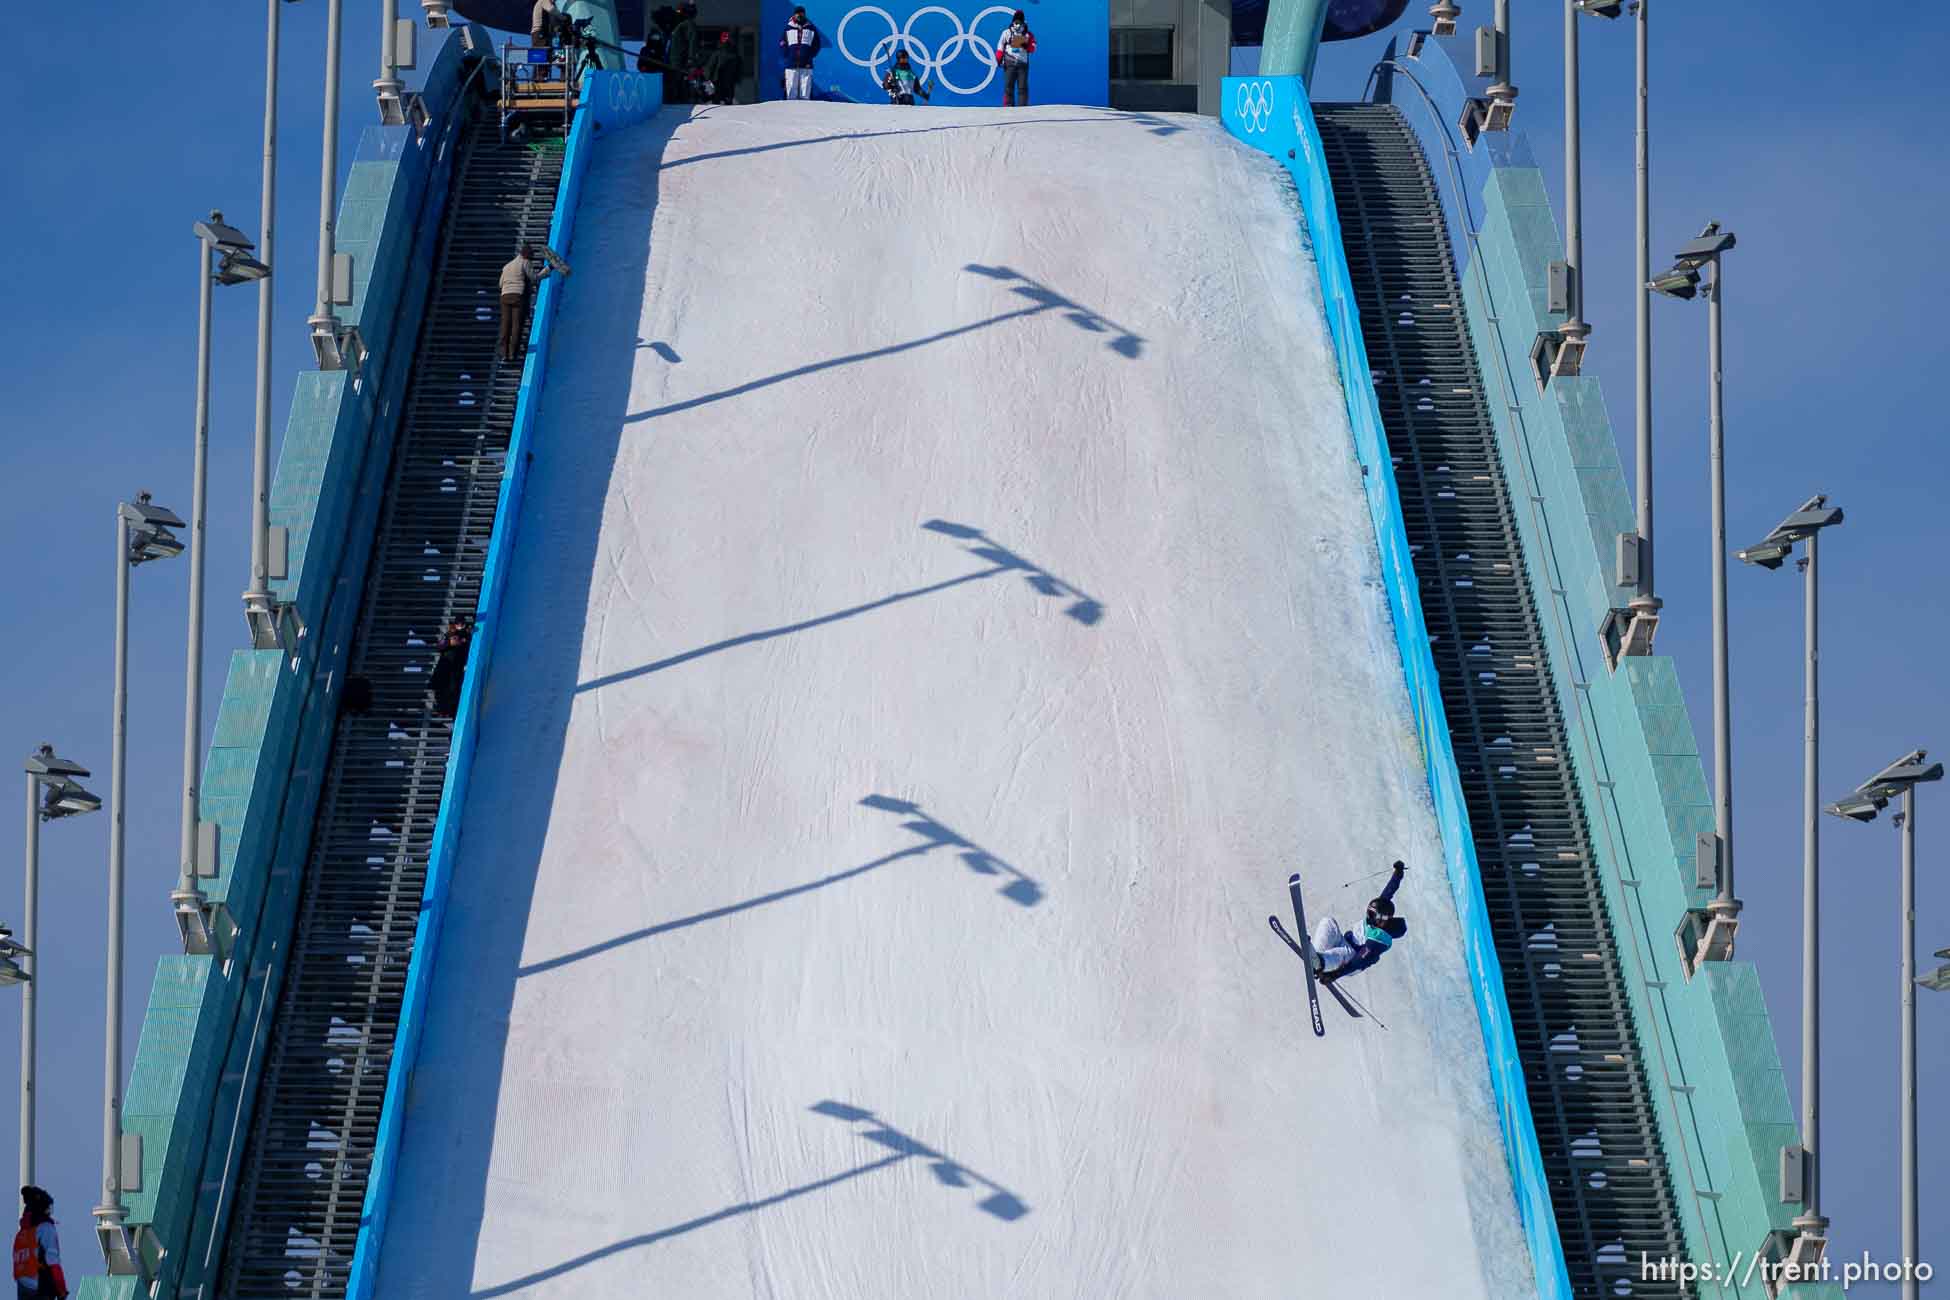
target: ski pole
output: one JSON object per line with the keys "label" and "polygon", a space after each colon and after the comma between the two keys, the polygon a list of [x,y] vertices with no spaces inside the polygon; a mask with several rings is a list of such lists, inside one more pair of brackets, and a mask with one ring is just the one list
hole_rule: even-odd
{"label": "ski pole", "polygon": [[1344,883],[1339,888],[1346,888],[1375,878],[1379,876],[1390,874],[1392,867],[1370,873]]}
{"label": "ski pole", "polygon": [[1348,998],[1367,1018],[1371,1020],[1380,1028],[1386,1032],[1388,1026],[1377,1018],[1369,1007],[1350,992],[1339,988],[1337,982],[1333,991]]}

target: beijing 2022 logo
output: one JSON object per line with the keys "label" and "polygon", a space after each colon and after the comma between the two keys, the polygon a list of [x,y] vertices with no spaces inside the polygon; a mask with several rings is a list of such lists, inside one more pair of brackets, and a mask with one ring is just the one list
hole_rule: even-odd
{"label": "beijing 2022 logo", "polygon": [[1247,134],[1266,132],[1270,124],[1273,108],[1273,83],[1266,80],[1247,80],[1237,84],[1235,92],[1235,112],[1239,120],[1241,132]]}
{"label": "beijing 2022 logo", "polygon": [[[905,47],[918,74],[925,80],[933,79],[950,92],[966,96],[980,93],[991,84],[996,74],[995,43],[978,31],[993,16],[996,41],[1007,30],[1014,9],[996,4],[983,9],[965,24],[958,14],[942,4],[918,7],[901,26],[889,11],[876,5],[861,5],[847,12],[835,30],[835,41],[842,55],[854,65],[867,69],[877,82],[891,64],[898,49]],[[973,85],[958,84],[949,74],[950,68],[965,68],[964,57],[981,70],[981,79]],[[854,47],[875,32],[873,43],[862,53]],[[849,31],[857,18],[867,20],[849,41]],[[942,34],[944,21],[922,22],[932,16],[945,21],[953,30]],[[941,34],[939,43],[930,47],[924,37]],[[973,77],[973,69],[961,75]]]}

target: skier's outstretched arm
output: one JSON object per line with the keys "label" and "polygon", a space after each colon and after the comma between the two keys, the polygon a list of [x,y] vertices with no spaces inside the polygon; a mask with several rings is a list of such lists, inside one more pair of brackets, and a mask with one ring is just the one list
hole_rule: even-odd
{"label": "skier's outstretched arm", "polygon": [[1398,860],[1394,863],[1389,881],[1380,894],[1380,899],[1391,900],[1403,881],[1406,868],[1404,863]]}

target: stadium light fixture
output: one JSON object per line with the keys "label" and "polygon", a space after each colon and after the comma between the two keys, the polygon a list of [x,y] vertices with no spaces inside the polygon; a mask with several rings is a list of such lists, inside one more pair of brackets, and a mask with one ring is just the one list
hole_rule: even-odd
{"label": "stadium light fixture", "polygon": [[[1900,1007],[1900,1066],[1899,1099],[1900,1131],[1901,1247],[1905,1260],[1920,1259],[1918,1192],[1917,1060],[1915,990],[1920,982],[1915,973],[1915,787],[1943,779],[1944,764],[1927,762],[1927,751],[1918,748],[1897,759],[1828,808],[1835,815],[1858,821],[1872,820],[1876,812],[1900,796],[1904,808],[1893,819],[1901,834],[1901,877],[1899,903]],[[1950,966],[1925,977],[1929,987],[1941,988],[1950,977]],[[1914,1277],[1906,1281],[1907,1298],[1916,1294]],[[1942,950],[1937,956],[1950,956],[1950,950]]]}
{"label": "stadium light fixture", "polygon": [[35,1081],[37,1030],[37,993],[31,983],[32,967],[15,959],[31,958],[38,928],[39,852],[40,823],[99,810],[102,801],[76,781],[91,774],[83,765],[57,755],[51,745],[44,744],[26,758],[23,768],[26,780],[25,822],[24,921],[21,941],[15,942],[6,927],[0,925],[0,948],[5,948],[6,970],[0,970],[0,981],[23,984],[21,1021],[19,1164],[22,1186],[34,1184],[35,1142]]}
{"label": "stadium light fixture", "polygon": [[1459,6],[1451,0],[1437,0],[1428,11],[1432,21],[1432,34],[1438,37],[1453,37],[1457,30],[1457,21],[1462,12]]}
{"label": "stadium light fixture", "polygon": [[449,0],[421,0],[424,19],[429,29],[443,29],[449,27],[451,21]]}
{"label": "stadium light fixture", "polygon": [[1691,300],[1697,296],[1701,278],[1697,266],[1686,264],[1675,264],[1671,269],[1649,280],[1647,288],[1662,295],[1682,300]]}
{"label": "stadium light fixture", "polygon": [[[1921,977],[1916,981],[1920,986],[1936,991],[1950,991],[1950,964],[1946,964],[1927,976]],[[1950,946],[1936,951],[1934,955],[1938,958],[1950,963]]]}
{"label": "stadium light fixture", "polygon": [[[1819,533],[1843,521],[1843,510],[1828,505],[1825,495],[1818,494],[1805,500],[1758,544],[1735,553],[1745,563],[1769,570],[1779,569],[1798,543],[1806,548],[1799,566],[1804,578],[1804,794],[1803,829],[1801,1123],[1798,1143],[1782,1148],[1781,1197],[1801,1204],[1787,1248],[1787,1261],[1811,1270],[1826,1250],[1828,1221],[1820,1212],[1820,1154],[1819,875]],[[1793,1276],[1812,1276],[1806,1270]]]}
{"label": "stadium light fixture", "polygon": [[1573,0],[1575,7],[1586,16],[1610,19],[1616,19],[1621,16],[1624,8],[1623,0]]}

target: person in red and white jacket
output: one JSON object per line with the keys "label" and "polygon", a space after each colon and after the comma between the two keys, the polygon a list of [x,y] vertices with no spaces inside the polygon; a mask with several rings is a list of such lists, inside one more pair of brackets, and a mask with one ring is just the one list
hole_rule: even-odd
{"label": "person in red and white jacket", "polygon": [[997,42],[995,56],[1004,73],[1004,107],[1029,106],[1029,62],[1036,49],[1035,37],[1028,27],[1024,11],[1019,9],[1014,12],[1012,23]]}
{"label": "person in red and white jacket", "polygon": [[49,1192],[30,1184],[20,1189],[24,1209],[13,1247],[13,1271],[18,1300],[66,1300],[69,1290],[61,1264],[57,1227],[51,1215],[52,1199]]}

